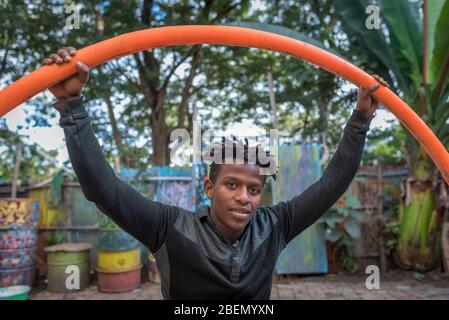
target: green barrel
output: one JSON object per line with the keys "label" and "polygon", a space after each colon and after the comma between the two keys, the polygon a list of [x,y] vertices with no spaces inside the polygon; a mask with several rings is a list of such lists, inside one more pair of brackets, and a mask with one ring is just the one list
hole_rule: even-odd
{"label": "green barrel", "polygon": [[[91,244],[87,243],[65,243],[44,248],[47,253],[48,283],[48,290],[52,292],[57,292],[61,293],[70,292],[75,292],[84,289],[89,285],[90,275],[90,254]],[[78,283],[77,279],[79,274],[79,288],[77,288]]]}

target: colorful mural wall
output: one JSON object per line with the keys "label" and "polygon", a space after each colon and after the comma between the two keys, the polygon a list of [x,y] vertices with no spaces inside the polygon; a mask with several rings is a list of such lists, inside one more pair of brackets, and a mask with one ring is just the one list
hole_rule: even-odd
{"label": "colorful mural wall", "polygon": [[[306,144],[304,145],[287,145],[279,147],[279,159],[282,159],[279,164],[279,172],[277,180],[275,184],[275,202],[286,201],[301,193],[309,186],[321,177],[320,156],[320,146],[316,144]],[[289,243],[279,257],[276,269],[276,274],[295,274],[326,273],[328,269],[326,246],[324,238],[324,227],[318,224],[314,224],[303,232]]]}

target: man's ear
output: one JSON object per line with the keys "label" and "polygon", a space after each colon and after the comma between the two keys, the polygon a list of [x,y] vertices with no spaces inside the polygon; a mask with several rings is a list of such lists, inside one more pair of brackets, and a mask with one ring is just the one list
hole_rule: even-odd
{"label": "man's ear", "polygon": [[209,177],[206,177],[204,181],[204,187],[205,193],[210,200],[213,198],[213,184]]}

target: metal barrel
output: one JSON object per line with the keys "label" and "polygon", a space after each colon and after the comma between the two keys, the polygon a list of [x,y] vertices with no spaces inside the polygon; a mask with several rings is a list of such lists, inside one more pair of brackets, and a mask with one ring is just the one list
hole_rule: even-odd
{"label": "metal barrel", "polygon": [[15,249],[28,248],[36,246],[37,240],[37,227],[27,227],[25,228],[12,228],[0,229],[0,250],[8,250]]}
{"label": "metal barrel", "polygon": [[141,256],[140,245],[130,250],[122,251],[98,251],[98,259],[97,264],[98,268],[103,270],[115,272],[116,271],[126,271],[136,267],[141,264]]}
{"label": "metal barrel", "polygon": [[29,267],[31,268],[11,269],[0,270],[0,287],[4,288],[5,287],[20,285],[26,285],[31,287],[34,283],[36,272],[36,267]]}
{"label": "metal barrel", "polygon": [[37,248],[32,246],[31,248],[27,248],[4,250],[0,250],[0,270],[11,269],[19,269],[24,268],[35,267],[36,265]]}
{"label": "metal barrel", "polygon": [[37,251],[37,227],[39,202],[33,199],[27,198],[0,198],[0,286],[3,287],[22,285],[32,286],[36,275]]}
{"label": "metal barrel", "polygon": [[52,292],[72,292],[75,290],[81,290],[87,287],[90,281],[90,254],[91,244],[87,243],[65,243],[44,248],[47,253],[48,283],[48,290]]}
{"label": "metal barrel", "polygon": [[99,268],[96,269],[98,278],[98,287],[100,291],[104,292],[115,293],[122,292],[131,291],[139,287],[141,283],[141,272],[142,264],[134,267],[127,270],[116,271],[106,270]]}

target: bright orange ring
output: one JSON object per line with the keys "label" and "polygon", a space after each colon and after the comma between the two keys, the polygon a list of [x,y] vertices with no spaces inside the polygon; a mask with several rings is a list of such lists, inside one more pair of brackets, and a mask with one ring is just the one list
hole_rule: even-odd
{"label": "bright orange ring", "polygon": [[[70,64],[44,66],[18,80],[0,92],[0,117],[45,89],[76,73],[75,62],[81,61],[90,67],[96,66],[109,60],[152,48],[181,45],[206,44],[226,45],[261,48],[280,52],[297,57],[322,68],[330,72],[343,77],[358,86],[363,87],[376,83],[375,79],[364,71],[343,59],[322,49],[298,40],[276,34],[252,29],[230,26],[217,26],[188,25],[184,26],[173,26],[142,30],[129,33],[106,40],[81,49]],[[374,94],[375,98],[393,113],[416,139],[436,164],[447,184],[449,184],[449,154],[443,145],[416,113],[411,108],[389,89],[381,86]]]}

